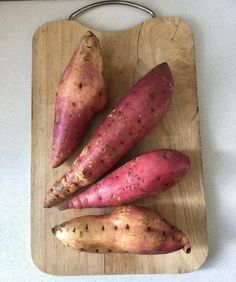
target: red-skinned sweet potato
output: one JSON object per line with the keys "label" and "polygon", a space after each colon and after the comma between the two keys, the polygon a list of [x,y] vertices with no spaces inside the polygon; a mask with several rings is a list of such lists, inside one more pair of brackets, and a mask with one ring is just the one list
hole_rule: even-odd
{"label": "red-skinned sweet potato", "polygon": [[92,183],[99,179],[107,171],[146,135],[163,117],[167,112],[170,105],[173,87],[173,80],[170,68],[167,63],[162,63],[154,68],[133,86],[103,122],[95,133],[95,134],[76,160],[71,167],[62,178],[57,181],[47,194],[44,203],[44,207],[51,207],[60,204],[67,198],[75,193],[79,188]]}
{"label": "red-skinned sweet potato", "polygon": [[130,161],[114,171],[103,179],[75,197],[66,204],[60,208],[61,210],[73,208],[94,208],[114,206],[118,206],[149,197],[174,185],[187,173],[190,167],[190,161],[185,155],[177,151],[171,150],[157,150],[141,155]]}
{"label": "red-skinned sweet potato", "polygon": [[70,61],[63,74],[56,91],[55,114],[53,135],[52,166],[56,167],[63,163],[74,152],[82,138],[89,123],[96,113],[104,107],[107,101],[107,95],[105,89],[105,83],[103,75],[103,64],[99,42],[97,38],[92,32],[88,31],[83,37],[78,48],[74,53]]}
{"label": "red-skinned sweet potato", "polygon": [[111,215],[85,216],[73,219],[53,228],[52,229],[53,234],[66,245],[80,252],[80,251],[95,253],[123,253],[146,254],[164,254],[174,252],[178,250],[183,249],[185,253],[190,253],[191,249],[190,244],[185,234],[183,234],[180,230],[168,223],[156,213],[148,209],[143,207],[128,206],[116,209]]}

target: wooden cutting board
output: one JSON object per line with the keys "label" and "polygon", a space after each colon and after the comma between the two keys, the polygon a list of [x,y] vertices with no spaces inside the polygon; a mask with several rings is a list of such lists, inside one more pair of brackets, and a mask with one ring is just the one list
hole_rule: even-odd
{"label": "wooden cutting board", "polygon": [[79,253],[61,244],[53,235],[51,231],[52,227],[74,217],[90,214],[99,214],[108,213],[113,209],[89,209],[78,211],[71,210],[60,212],[56,208],[48,209],[43,209],[43,201],[45,194],[58,177],[62,175],[75,158],[76,154],[62,166],[56,169],[52,169],[50,163],[50,157],[52,145],[52,130],[53,126],[55,89],[62,73],[81,38],[88,28],[75,21],[56,21],[47,23],[39,28],[34,35],[33,40],[32,117],[32,176],[31,199],[31,239],[32,257],[38,268],[47,273],[58,275],[151,273],[179,273],[193,271],[200,267],[206,259],[208,251],[207,242],[204,194],[202,180],[202,166],[196,81],[196,76],[193,38],[189,26],[179,18],[173,17],[150,19],[135,27],[128,30],[117,32],[103,32],[92,30],[100,40],[105,64],[105,73],[108,83],[110,98],[109,104],[105,110],[93,120],[77,153],[81,151],[85,144],[102,120],[116,103],[136,81],[156,65],[165,61],[170,65],[174,77],[175,85],[172,105],[167,115],[161,123],[121,161],[123,162],[136,155],[151,149],[170,148],[179,150],[187,154],[190,158],[192,167],[190,172],[179,185],[154,197],[136,203],[156,210],[169,221],[188,235],[192,246],[192,251],[189,255],[181,251],[165,255],[99,254]]}

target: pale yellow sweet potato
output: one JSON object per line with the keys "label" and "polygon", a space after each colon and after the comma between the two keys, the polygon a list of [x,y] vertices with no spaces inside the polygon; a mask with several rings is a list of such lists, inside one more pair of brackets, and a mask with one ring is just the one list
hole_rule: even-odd
{"label": "pale yellow sweet potato", "polygon": [[121,253],[150,254],[163,254],[173,252],[182,249],[188,254],[191,250],[190,243],[185,235],[180,230],[168,223],[160,216],[156,213],[148,209],[143,207],[128,206],[116,209],[111,215],[87,216],[76,218],[52,228],[52,231],[57,238],[62,241],[63,244],[81,252],[81,251],[95,253]]}

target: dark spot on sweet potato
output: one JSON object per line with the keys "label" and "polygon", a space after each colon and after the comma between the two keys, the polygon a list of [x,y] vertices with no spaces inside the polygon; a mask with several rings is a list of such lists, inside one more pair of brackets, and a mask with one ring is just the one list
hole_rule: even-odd
{"label": "dark spot on sweet potato", "polygon": [[149,232],[151,231],[151,227],[147,227],[146,231]]}
{"label": "dark spot on sweet potato", "polygon": [[138,123],[141,123],[141,121],[142,120],[138,119]]}
{"label": "dark spot on sweet potato", "polygon": [[120,114],[123,112],[119,111],[117,112]]}
{"label": "dark spot on sweet potato", "polygon": [[105,163],[103,162],[105,161],[100,159],[100,162],[103,163]]}
{"label": "dark spot on sweet potato", "polygon": [[171,227],[172,230],[175,229],[175,228],[172,224]]}
{"label": "dark spot on sweet potato", "polygon": [[103,225],[102,228],[103,232],[105,229],[105,227]]}
{"label": "dark spot on sweet potato", "polygon": [[110,249],[108,249],[108,252],[112,252],[112,250]]}
{"label": "dark spot on sweet potato", "polygon": [[166,232],[164,231],[162,233],[164,237],[166,234]]}
{"label": "dark spot on sweet potato", "polygon": [[191,247],[190,247],[186,249],[186,252],[188,255],[191,251]]}
{"label": "dark spot on sweet potato", "polygon": [[50,190],[52,193],[53,189],[53,188],[51,188]]}
{"label": "dark spot on sweet potato", "polygon": [[80,90],[81,89],[82,89],[83,86],[81,82],[79,85]]}
{"label": "dark spot on sweet potato", "polygon": [[73,233],[75,233],[76,229],[77,228],[73,228]]}
{"label": "dark spot on sweet potato", "polygon": [[57,231],[57,227],[53,227],[51,230],[54,235],[55,235]]}
{"label": "dark spot on sweet potato", "polygon": [[74,108],[76,105],[76,103],[73,102],[72,105]]}
{"label": "dark spot on sweet potato", "polygon": [[119,228],[115,225],[114,228],[116,230]]}
{"label": "dark spot on sweet potato", "polygon": [[129,229],[130,228],[128,223],[127,225],[126,223],[126,229]]}
{"label": "dark spot on sweet potato", "polygon": [[125,143],[123,141],[119,141],[121,142],[119,143],[123,145]]}
{"label": "dark spot on sweet potato", "polygon": [[69,243],[68,245],[67,243],[67,247],[70,247]]}
{"label": "dark spot on sweet potato", "polygon": [[79,236],[80,238],[83,237],[83,231],[80,231]]}
{"label": "dark spot on sweet potato", "polygon": [[58,92],[56,92],[56,96],[58,96]]}
{"label": "dark spot on sweet potato", "polygon": [[100,97],[101,97],[103,93],[101,90],[98,94],[99,96]]}
{"label": "dark spot on sweet potato", "polygon": [[97,248],[96,250],[97,254],[99,251]]}
{"label": "dark spot on sweet potato", "polygon": [[80,251],[84,251],[84,249],[82,248],[80,248]]}
{"label": "dark spot on sweet potato", "polygon": [[88,230],[88,224],[86,224],[85,229]]}
{"label": "dark spot on sweet potato", "polygon": [[71,114],[69,114],[70,119],[73,115]]}
{"label": "dark spot on sweet potato", "polygon": [[149,96],[151,100],[154,100],[156,95],[155,92],[151,91],[150,93],[149,91]]}
{"label": "dark spot on sweet potato", "polygon": [[150,111],[153,112],[154,112],[154,108],[151,108]]}

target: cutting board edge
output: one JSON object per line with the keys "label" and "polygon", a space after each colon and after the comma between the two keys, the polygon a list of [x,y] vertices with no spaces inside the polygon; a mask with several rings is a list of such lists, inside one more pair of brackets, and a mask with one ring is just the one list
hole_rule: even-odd
{"label": "cutting board edge", "polygon": [[143,24],[148,23],[154,21],[173,20],[180,22],[186,26],[187,26],[191,34],[192,39],[194,44],[194,38],[191,27],[190,26],[187,21],[182,19],[182,18],[174,16],[168,17],[163,17],[165,16],[161,17],[147,19],[127,29],[125,29],[114,31],[108,31],[98,30],[94,28],[86,26],[86,25],[80,23],[79,21],[75,20],[68,20],[64,19],[60,20],[55,20],[49,21],[41,25],[37,28],[33,34],[32,39],[32,43],[34,42],[35,38],[39,32],[43,29],[48,27],[48,25],[59,23],[69,23],[73,25],[76,24],[78,24],[85,29],[91,30],[96,32],[107,33],[107,34],[116,33],[128,32],[132,30],[137,28]]}

